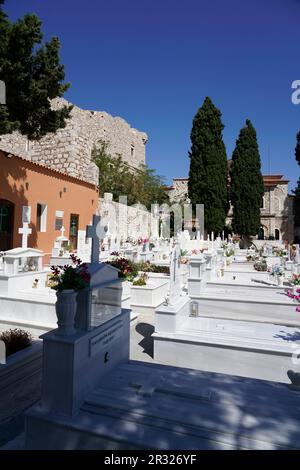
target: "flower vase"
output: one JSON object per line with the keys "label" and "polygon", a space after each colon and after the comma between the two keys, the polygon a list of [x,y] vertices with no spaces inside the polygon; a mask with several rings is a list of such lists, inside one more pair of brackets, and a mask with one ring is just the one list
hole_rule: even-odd
{"label": "flower vase", "polygon": [[279,286],[283,286],[283,276],[279,275],[277,277],[277,285]]}
{"label": "flower vase", "polygon": [[56,335],[63,336],[69,336],[75,334],[76,331],[74,327],[77,305],[77,300],[76,302],[77,295],[77,291],[70,289],[66,290],[56,292],[57,300],[55,305],[56,311],[58,328],[55,333]]}
{"label": "flower vase", "polygon": [[292,292],[293,296],[296,296],[297,294],[297,290],[299,286],[297,285],[293,285],[292,288]]}

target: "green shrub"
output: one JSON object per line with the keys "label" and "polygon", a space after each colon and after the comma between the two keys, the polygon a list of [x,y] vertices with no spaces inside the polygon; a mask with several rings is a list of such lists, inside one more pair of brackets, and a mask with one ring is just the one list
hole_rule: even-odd
{"label": "green shrub", "polygon": [[144,278],[140,278],[138,279],[133,282],[133,286],[145,286],[147,284],[145,279]]}

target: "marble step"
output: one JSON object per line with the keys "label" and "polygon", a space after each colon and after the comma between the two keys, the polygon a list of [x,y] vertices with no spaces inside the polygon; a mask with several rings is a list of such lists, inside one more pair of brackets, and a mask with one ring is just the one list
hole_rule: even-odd
{"label": "marble step", "polygon": [[[263,381],[251,380],[242,380],[236,377],[219,374],[212,374],[186,370],[155,365],[153,369],[139,363],[120,367],[107,377],[106,383],[89,396],[82,408],[83,412],[102,422],[118,420],[118,435],[114,438],[121,440],[126,437],[127,443],[133,439],[137,448],[171,448],[228,449],[232,448],[255,449],[269,449],[296,448],[300,442],[300,407],[299,394],[289,390],[286,386]],[[108,432],[112,436],[117,429],[114,425]]]}

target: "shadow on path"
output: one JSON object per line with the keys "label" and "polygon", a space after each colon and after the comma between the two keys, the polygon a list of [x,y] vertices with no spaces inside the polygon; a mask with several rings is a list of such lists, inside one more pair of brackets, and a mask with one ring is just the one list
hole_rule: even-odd
{"label": "shadow on path", "polygon": [[143,348],[143,352],[147,354],[153,359],[153,341],[152,334],[154,331],[154,326],[147,323],[138,323],[136,326],[136,332],[143,336],[143,338],[139,343],[139,345]]}

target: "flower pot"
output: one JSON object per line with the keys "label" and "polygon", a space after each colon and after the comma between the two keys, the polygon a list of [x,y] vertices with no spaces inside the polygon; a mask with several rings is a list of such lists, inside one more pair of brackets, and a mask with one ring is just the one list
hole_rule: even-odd
{"label": "flower pot", "polygon": [[55,305],[57,318],[58,319],[57,323],[58,327],[55,334],[61,336],[67,336],[75,334],[76,331],[74,327],[75,319],[77,304],[76,300],[77,296],[77,291],[70,289],[68,290],[64,290],[56,293],[57,297],[57,300]]}

